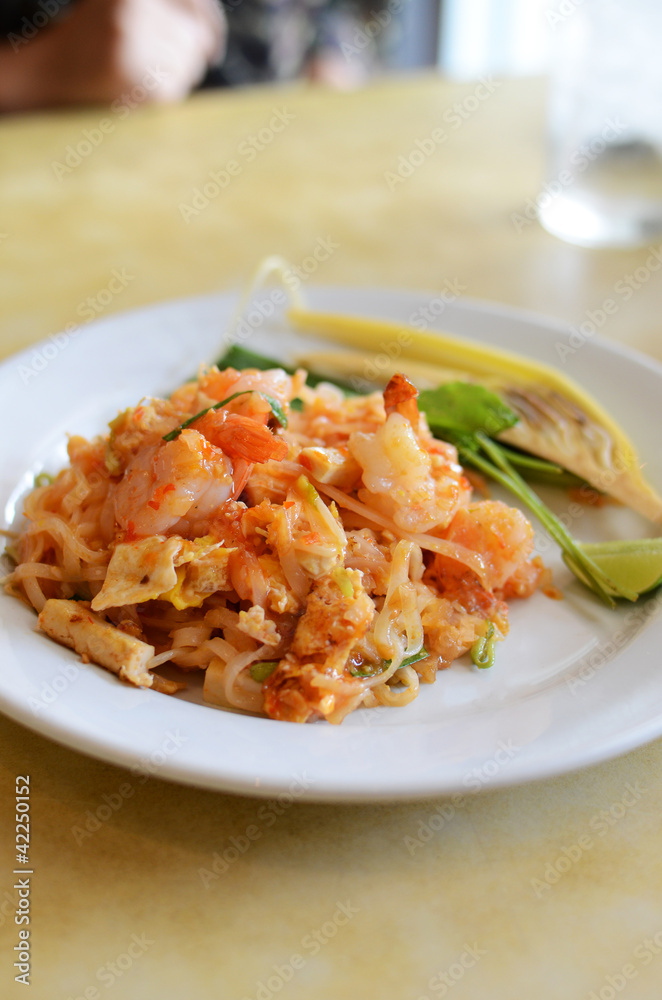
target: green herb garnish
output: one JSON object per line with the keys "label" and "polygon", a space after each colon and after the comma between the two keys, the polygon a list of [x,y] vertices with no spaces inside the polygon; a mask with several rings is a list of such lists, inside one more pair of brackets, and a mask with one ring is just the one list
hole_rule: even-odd
{"label": "green herb garnish", "polygon": [[[196,414],[185,421],[176,428],[162,437],[163,441],[171,441],[176,439],[183,431],[196,421],[200,419],[210,412],[221,408],[238,397],[256,392],[258,390],[243,390],[233,394],[221,401],[200,411]],[[257,393],[267,401],[277,422],[283,427],[287,427],[287,418],[281,405],[277,400],[263,392]]]}
{"label": "green herb garnish", "polygon": [[[384,672],[391,666],[392,660],[384,660],[377,664],[369,664],[369,670],[362,671],[357,668],[350,669],[351,676],[362,678],[371,677]],[[405,658],[398,669],[412,665],[417,662],[428,657],[429,653],[423,646],[420,651]]]}

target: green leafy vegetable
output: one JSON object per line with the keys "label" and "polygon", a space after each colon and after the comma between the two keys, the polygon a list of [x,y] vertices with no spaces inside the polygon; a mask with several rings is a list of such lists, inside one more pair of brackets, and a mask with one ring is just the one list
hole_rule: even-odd
{"label": "green leafy vegetable", "polygon": [[253,663],[249,668],[250,676],[258,683],[262,683],[272,674],[278,665],[279,661],[275,660],[276,661],[261,661]]}
{"label": "green leafy vegetable", "polygon": [[277,360],[259,354],[237,345],[232,345],[221,358],[216,361],[216,365],[220,370],[230,367],[240,371],[246,368],[251,368],[259,370],[282,369],[290,374],[294,374],[294,369],[287,367]]}
{"label": "green leafy vegetable", "polygon": [[[176,428],[162,437],[164,441],[170,441],[174,440],[187,428],[196,421],[200,419],[210,412],[221,408],[238,397],[250,394],[256,390],[243,390],[233,394],[221,401],[200,411],[185,421]],[[283,409],[280,403],[272,397],[262,392],[257,393],[262,396],[268,403],[277,422],[283,427],[287,427],[287,418]]]}
{"label": "green leafy vegetable", "polygon": [[459,381],[447,383],[433,390],[426,390],[419,393],[418,400],[419,408],[425,412],[430,426],[439,427],[456,433],[473,434],[482,431],[492,437],[518,423],[518,417],[497,394],[479,385]]}

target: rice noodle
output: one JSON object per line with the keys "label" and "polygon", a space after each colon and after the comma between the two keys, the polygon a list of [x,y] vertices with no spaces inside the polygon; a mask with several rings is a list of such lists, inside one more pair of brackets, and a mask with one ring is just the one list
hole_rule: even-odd
{"label": "rice noodle", "polygon": [[69,526],[59,517],[52,515],[40,517],[38,522],[30,530],[49,534],[67,546],[68,550],[79,558],[94,564],[108,562],[108,553],[103,550],[94,551],[77,538]]}
{"label": "rice noodle", "polygon": [[297,504],[289,508],[283,508],[283,515],[278,522],[278,552],[283,573],[290,587],[299,600],[305,597],[310,587],[310,581],[298,560],[293,547],[292,538],[293,524],[297,516]]}
{"label": "rice noodle", "polygon": [[146,670],[150,671],[160,666],[164,663],[172,659],[176,654],[175,650],[169,650],[153,656],[146,664]]}
{"label": "rice noodle", "polygon": [[[404,658],[414,655],[419,652],[423,644],[424,634],[422,623],[417,607],[415,591],[409,581],[410,564],[413,551],[420,548],[413,542],[402,540],[396,544],[392,557],[391,570],[387,592],[382,609],[378,614],[374,627],[374,639],[379,653],[398,667]],[[406,646],[403,640],[404,634],[407,638]]]}
{"label": "rice noodle", "polygon": [[416,543],[422,548],[432,551],[462,563],[474,572],[485,588],[490,589],[485,564],[481,556],[461,545],[426,534],[408,532],[396,525],[393,521],[333,486],[314,480],[315,485],[318,491],[326,494],[336,501],[339,506],[347,508],[362,516],[369,522],[377,524],[398,536]]}
{"label": "rice noodle", "polygon": [[241,672],[251,664],[262,659],[267,659],[272,654],[269,646],[263,645],[254,650],[237,654],[226,664],[223,678],[224,692],[229,704],[235,707],[251,711],[261,711],[263,703],[263,696],[261,688],[256,682],[252,682],[255,686],[254,690],[249,689],[242,691],[238,690],[237,680]]}
{"label": "rice noodle", "polygon": [[374,696],[380,704],[395,707],[400,707],[408,704],[416,698],[419,690],[419,676],[411,665],[399,670],[396,679],[405,684],[404,690],[396,690],[387,684],[377,685],[371,690]]}

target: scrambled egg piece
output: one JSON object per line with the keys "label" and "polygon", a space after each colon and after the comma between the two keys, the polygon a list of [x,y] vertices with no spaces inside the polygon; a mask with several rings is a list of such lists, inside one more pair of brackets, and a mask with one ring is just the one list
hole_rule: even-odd
{"label": "scrambled egg piece", "polygon": [[103,586],[92,602],[92,609],[96,611],[158,599],[169,600],[178,610],[201,605],[205,598],[216,591],[230,589],[228,566],[229,555],[235,550],[207,536],[191,541],[176,536],[168,537],[157,535],[134,541],[118,544],[113,552]]}

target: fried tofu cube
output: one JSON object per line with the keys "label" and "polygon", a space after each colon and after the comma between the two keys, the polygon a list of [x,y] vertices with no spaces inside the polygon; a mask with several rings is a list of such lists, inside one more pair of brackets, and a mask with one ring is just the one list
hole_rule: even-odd
{"label": "fried tofu cube", "polygon": [[120,630],[91,611],[87,603],[60,599],[48,599],[38,618],[38,626],[47,635],[59,643],[73,649],[85,659],[90,660],[138,687],[153,687],[153,678],[147,669],[147,664],[155,654],[154,647]]}

